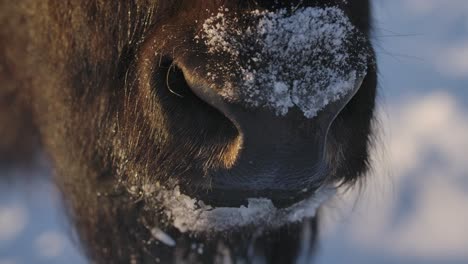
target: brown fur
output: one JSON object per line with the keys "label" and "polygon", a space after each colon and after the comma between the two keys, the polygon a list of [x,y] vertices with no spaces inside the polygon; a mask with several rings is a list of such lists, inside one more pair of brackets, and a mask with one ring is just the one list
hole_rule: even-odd
{"label": "brown fur", "polygon": [[[157,91],[157,98],[142,96],[141,84],[144,79],[139,68],[144,63],[142,53],[154,27],[164,24],[171,29],[171,23],[189,24],[194,18],[207,16],[206,9],[215,10],[223,4],[233,8],[253,8],[270,6],[272,1],[185,0],[79,1],[43,1],[24,0],[0,2],[0,81],[0,160],[9,163],[8,158],[19,160],[34,156],[39,145],[45,151],[55,170],[57,183],[62,190],[71,220],[76,224],[87,255],[98,263],[168,262],[206,263],[217,262],[227,249],[233,259],[253,260],[249,253],[253,233],[218,234],[210,238],[183,234],[168,226],[155,205],[144,199],[136,200],[127,193],[128,186],[134,184],[169,182],[175,177],[220,167],[228,167],[233,161],[232,146],[236,144],[236,130],[226,118],[194,96],[188,95],[181,99],[163,89]],[[376,69],[372,69],[363,87],[338,117],[329,134],[329,163],[334,165],[330,180],[338,182],[355,182],[368,169],[368,149],[372,138],[371,127],[376,89]],[[315,231],[317,219],[308,219],[302,224],[293,225],[262,234],[253,243],[254,255],[263,257],[270,263],[289,263],[297,253],[302,225],[310,224]],[[366,34],[370,32],[369,3],[364,0],[348,0],[347,11],[353,22]],[[177,246],[174,250],[152,240],[149,230],[152,226],[167,227],[167,232],[177,240]],[[192,243],[205,243],[205,253],[197,255],[191,248]],[[303,1],[311,5],[336,1]],[[171,32],[178,35],[182,30],[175,26]]]}

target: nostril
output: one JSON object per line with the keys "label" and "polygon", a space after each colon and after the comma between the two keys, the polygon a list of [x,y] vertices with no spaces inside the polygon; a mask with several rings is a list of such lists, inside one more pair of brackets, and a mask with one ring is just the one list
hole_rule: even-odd
{"label": "nostril", "polygon": [[[202,170],[219,169],[229,168],[233,166],[237,158],[240,147],[242,143],[240,139],[238,131],[233,123],[217,108],[196,94],[187,79],[186,71],[180,66],[169,56],[162,56],[155,59],[151,67],[146,67],[148,74],[141,74],[149,79],[139,80],[150,85],[141,87],[141,102],[145,104],[144,110],[147,114],[148,118],[152,122],[166,122],[173,132],[170,139],[178,143],[179,138],[185,140],[184,138],[187,134],[192,133],[197,137],[193,139],[193,144],[205,149],[205,152],[200,152],[197,157],[209,159],[202,166]],[[170,116],[170,118],[163,119],[156,117],[152,114],[161,110],[155,109],[155,105],[163,109],[165,114]]]}
{"label": "nostril", "polygon": [[173,60],[168,57],[163,56],[158,63],[157,71],[154,77],[157,78],[165,84],[163,87],[166,87],[168,92],[178,97],[183,98],[190,95],[191,91],[185,79],[182,71],[173,61]]}
{"label": "nostril", "polygon": [[178,67],[183,76],[185,81],[187,85],[196,96],[222,113],[232,121],[232,117],[225,101],[216,90],[220,88],[226,83],[216,84],[210,81],[209,76],[209,72],[204,72],[196,71],[190,68],[183,64],[179,64]]}
{"label": "nostril", "polygon": [[[198,101],[217,110],[219,112],[226,116],[227,109],[225,107],[220,96],[215,92],[214,85],[208,82],[207,74],[193,71],[183,64],[177,63],[172,59],[166,56],[162,56],[158,62],[157,70],[154,72],[153,82],[159,82],[160,85],[162,81],[163,83],[162,87],[166,88],[166,93],[170,94],[176,97],[183,98],[187,101]],[[161,87],[161,86],[152,85],[155,87]]]}
{"label": "nostril", "polygon": [[195,78],[193,73],[184,66],[176,63],[173,59],[168,56],[161,56],[156,62],[155,70],[152,79],[153,87],[166,87],[165,91],[157,91],[161,94],[170,95],[180,98],[188,99],[185,101],[194,100],[199,100],[212,106],[205,96],[209,91],[205,90],[201,93],[198,91],[202,85],[200,83],[203,78]]}
{"label": "nostril", "polygon": [[223,103],[214,91],[211,85],[207,83],[205,76],[200,76],[184,65],[176,63],[174,60],[167,56],[162,56],[157,63],[156,69],[153,75],[152,87],[165,87],[164,91],[156,91],[159,96],[168,97],[173,97],[182,100],[184,104],[196,105],[200,108],[209,109],[223,115],[225,117],[227,117]]}

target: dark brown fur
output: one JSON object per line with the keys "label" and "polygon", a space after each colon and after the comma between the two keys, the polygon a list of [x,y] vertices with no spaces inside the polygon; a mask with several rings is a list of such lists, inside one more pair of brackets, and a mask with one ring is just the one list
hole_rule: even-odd
{"label": "dark brown fur", "polygon": [[[219,234],[210,238],[182,234],[168,225],[168,232],[178,241],[175,250],[152,240],[149,229],[163,221],[153,205],[129,196],[125,183],[168,181],[175,175],[183,175],[191,171],[202,171],[218,166],[220,154],[236,133],[221,114],[190,95],[180,99],[163,90],[156,101],[141,96],[138,91],[140,78],[138,70],[142,49],[154,27],[167,23],[188,23],[198,16],[202,17],[206,9],[215,10],[222,5],[238,8],[268,7],[273,1],[184,0],[158,1],[143,0],[123,1],[23,1],[3,1],[0,5],[0,81],[0,162],[12,158],[16,160],[34,156],[38,146],[44,149],[54,168],[57,182],[63,192],[71,220],[75,223],[87,255],[98,263],[168,262],[206,263],[217,262],[229,252],[229,258],[252,261],[254,256],[263,256],[268,263],[291,263],[300,247],[300,238],[303,225],[311,225],[315,235],[317,219],[271,231],[253,239],[250,233]],[[373,68],[364,85],[335,121],[329,136],[329,162],[334,165],[331,179],[339,183],[354,183],[367,169],[376,84],[375,68]],[[348,0],[347,10],[354,24],[368,35],[370,30],[369,3],[365,0]],[[204,250],[201,255],[192,249],[192,244],[204,243]],[[331,1],[303,1],[310,5],[327,3]],[[137,175],[158,175],[153,178],[138,178]],[[213,117],[208,122],[205,115]],[[174,27],[174,35],[180,28]]]}

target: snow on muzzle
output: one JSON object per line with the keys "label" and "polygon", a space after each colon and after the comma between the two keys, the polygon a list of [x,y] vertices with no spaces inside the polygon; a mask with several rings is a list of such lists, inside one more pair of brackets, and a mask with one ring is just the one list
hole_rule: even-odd
{"label": "snow on muzzle", "polygon": [[318,188],[329,171],[325,159],[327,133],[334,119],[359,89],[371,62],[371,52],[365,36],[354,27],[342,10],[336,7],[320,8],[307,7],[294,10],[282,9],[274,11],[251,11],[241,14],[234,14],[221,12],[205,20],[202,29],[195,38],[196,44],[205,46],[207,59],[203,67],[192,67],[191,62],[180,60],[175,63],[182,69],[186,81],[196,95],[220,111],[235,124],[242,139],[241,151],[234,166],[213,176],[213,185],[207,199],[213,202],[219,201],[224,203],[234,197],[268,197],[279,202],[299,200],[297,194]]}

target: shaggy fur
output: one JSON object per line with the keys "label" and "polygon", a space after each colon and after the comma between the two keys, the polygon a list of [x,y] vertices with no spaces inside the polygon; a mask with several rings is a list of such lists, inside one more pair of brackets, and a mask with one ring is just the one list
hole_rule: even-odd
{"label": "shaggy fur", "polygon": [[[236,232],[229,234],[194,235],[181,233],[169,225],[160,212],[161,208],[147,200],[142,192],[140,199],[128,193],[131,186],[169,184],[175,177],[183,181],[185,176],[225,166],[226,150],[236,137],[235,127],[220,113],[187,91],[175,91],[184,94],[181,99],[156,81],[150,89],[144,83],[141,68],[149,63],[163,67],[170,67],[163,58],[158,62],[144,60],[147,44],[156,28],[167,27],[174,35],[185,34],[183,29],[191,25],[222,6],[237,10],[289,5],[290,1],[185,0],[79,1],[43,1],[24,0],[0,2],[0,81],[0,158],[5,162],[7,158],[26,159],[39,145],[50,158],[67,207],[88,257],[98,263],[224,263],[226,259],[250,262],[291,263],[301,248],[302,230],[310,230],[311,241],[315,241],[317,218],[260,234],[253,232]],[[362,87],[333,123],[327,144],[329,164],[333,164],[331,174],[320,182],[353,183],[368,170],[368,150],[372,136],[371,127],[376,89],[376,69],[372,66]],[[340,3],[358,29],[368,35],[370,31],[370,8],[367,0],[329,1],[291,1],[306,6],[325,6]],[[163,228],[178,242],[174,249],[154,240],[150,231],[155,225]],[[305,251],[313,251],[313,244]]]}

